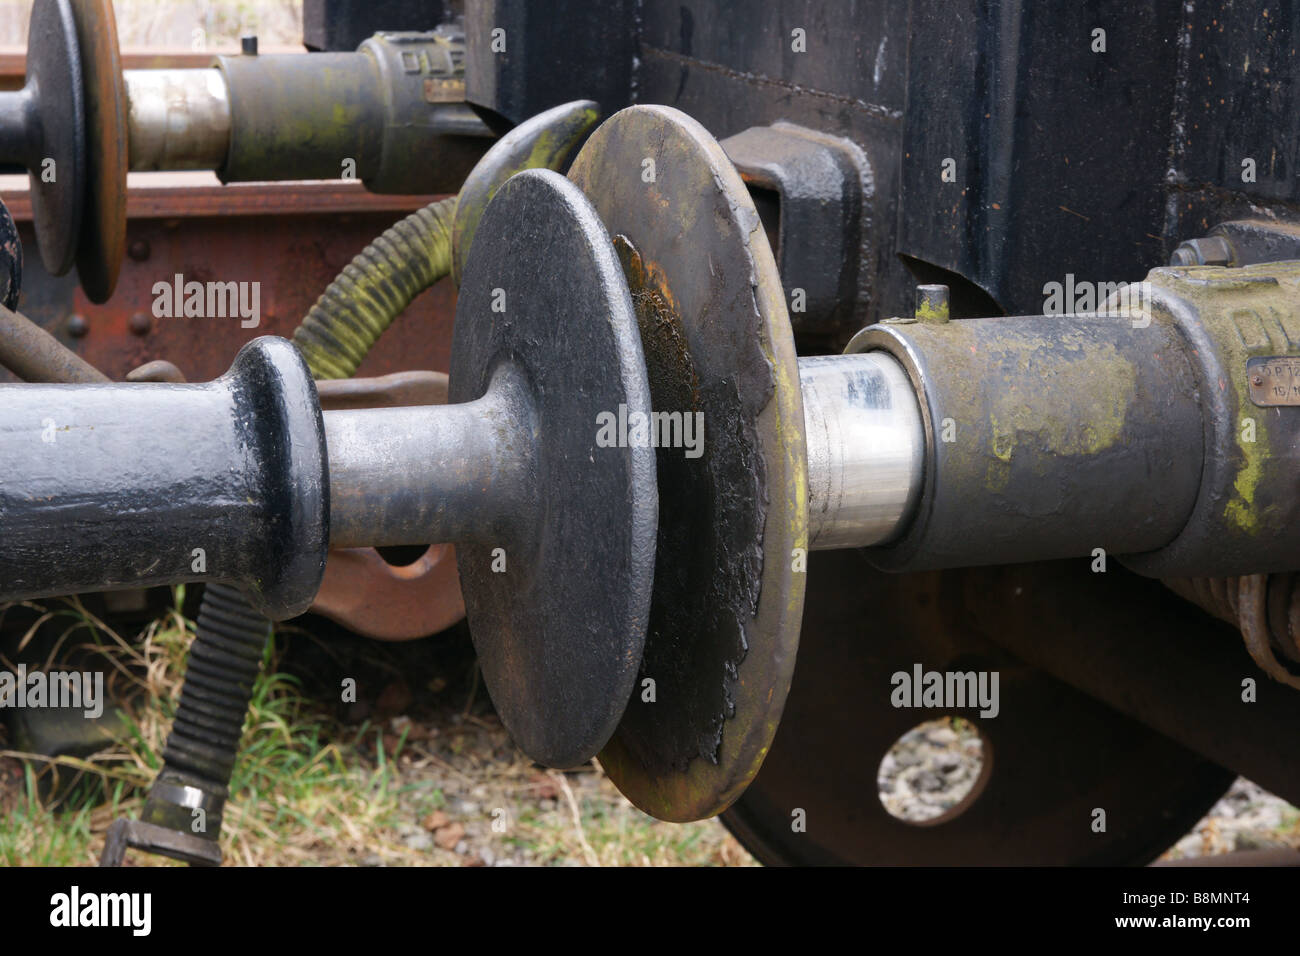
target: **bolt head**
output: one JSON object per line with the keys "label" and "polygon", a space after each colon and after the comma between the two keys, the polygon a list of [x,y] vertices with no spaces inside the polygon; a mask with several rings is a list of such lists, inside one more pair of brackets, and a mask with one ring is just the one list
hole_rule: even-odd
{"label": "bolt head", "polygon": [[135,335],[140,336],[148,334],[151,329],[152,322],[150,316],[142,312],[136,312],[131,315],[128,320],[128,327],[130,332]]}
{"label": "bolt head", "polygon": [[1170,264],[1174,266],[1208,265],[1215,266],[1229,266],[1233,259],[1233,249],[1221,235],[1188,240],[1180,244],[1171,256]]}

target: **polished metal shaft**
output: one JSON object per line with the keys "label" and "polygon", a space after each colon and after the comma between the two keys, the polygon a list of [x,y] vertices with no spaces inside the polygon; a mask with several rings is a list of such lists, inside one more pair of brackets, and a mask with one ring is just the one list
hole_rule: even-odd
{"label": "polished metal shaft", "polygon": [[227,85],[220,71],[214,68],[198,69],[167,69],[127,70],[123,72],[128,104],[129,168],[134,171],[180,170],[217,170],[225,163],[230,140],[231,116]]}
{"label": "polished metal shaft", "polygon": [[[232,140],[237,149],[256,151],[256,142],[249,142],[249,128],[258,129],[255,121],[237,114],[232,107],[232,81],[221,68],[140,69],[123,71],[128,113],[128,168],[133,171],[225,170],[231,158]],[[421,127],[436,136],[491,137],[490,130],[465,102],[427,103]],[[244,92],[244,111],[262,105],[248,102],[250,91],[262,88],[252,81],[263,75],[266,83],[274,83],[281,74],[276,67],[325,64],[321,54],[234,58],[241,65],[240,75],[251,85]],[[0,95],[0,133],[10,128],[22,131],[21,119],[27,101],[22,93]],[[287,116],[297,101],[291,101],[284,121],[299,120],[304,131],[322,125],[321,102],[303,97],[301,115]],[[348,63],[349,57],[358,57],[358,83],[371,74],[364,66],[370,60],[362,54],[336,54]],[[367,119],[372,122],[396,124],[382,115],[382,99],[377,100]],[[312,83],[311,76],[297,69],[285,74],[299,77],[301,83]],[[357,149],[368,138],[365,131],[357,132]],[[4,137],[0,136],[0,158],[6,158]],[[378,98],[384,89],[376,83],[371,93]],[[327,166],[333,171],[337,161],[332,155]],[[237,127],[244,130],[242,137],[231,132]],[[4,125],[5,115],[17,116]]]}
{"label": "polished metal shaft", "polygon": [[806,430],[809,491],[809,547],[816,550],[863,546],[885,543],[902,531],[919,497],[924,472],[925,442],[921,412],[914,390],[900,364],[882,351],[848,355],[800,358],[799,364]]}
{"label": "polished metal shaft", "polygon": [[330,475],[330,538],[332,547],[403,545],[447,543],[500,534],[500,523],[519,513],[528,514],[536,484],[529,479],[534,459],[534,431],[524,385],[509,372],[502,372],[482,398],[464,404],[336,410],[323,412]]}
{"label": "polished metal shaft", "polygon": [[[527,511],[534,442],[523,384],[502,372],[482,399],[458,405],[324,411],[331,489],[331,544],[336,547],[452,542],[490,532],[493,522]],[[799,364],[806,426],[809,487],[809,546],[814,549],[861,547],[884,543],[902,530],[920,494],[926,448],[920,409],[913,389],[899,363],[885,353],[874,353],[802,358]]]}

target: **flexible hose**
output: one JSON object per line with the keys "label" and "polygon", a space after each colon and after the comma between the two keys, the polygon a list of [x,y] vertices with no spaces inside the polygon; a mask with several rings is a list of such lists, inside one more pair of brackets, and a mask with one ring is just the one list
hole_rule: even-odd
{"label": "flexible hose", "polygon": [[269,621],[249,608],[238,588],[215,583],[205,588],[196,635],[191,648],[176,717],[163,754],[165,765],[217,782],[229,782],[245,718],[269,633]]}
{"label": "flexible hose", "polygon": [[451,272],[452,231],[457,199],[450,198],[429,204],[395,224],[359,253],[324,291],[292,336],[316,379],[350,378],[383,332],[417,295]]}
{"label": "flexible hose", "polygon": [[[164,749],[164,763],[146,805],[144,818],[176,826],[184,819],[170,803],[171,783],[197,785],[213,796],[217,818],[208,838],[217,841],[221,813],[233,769],[252,692],[270,632],[270,622],[254,611],[241,591],[226,584],[212,584],[205,587],[175,720]],[[451,272],[455,197],[429,204],[390,227],[352,260],[313,305],[292,336],[315,379],[350,378],[384,331],[417,295]]]}

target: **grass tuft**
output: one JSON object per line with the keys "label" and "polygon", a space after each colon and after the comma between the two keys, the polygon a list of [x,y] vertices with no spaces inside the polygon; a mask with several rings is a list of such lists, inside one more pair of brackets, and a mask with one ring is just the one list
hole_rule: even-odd
{"label": "grass tuft", "polygon": [[[626,802],[594,763],[571,773],[548,772],[529,762],[514,746],[474,681],[460,699],[444,693],[433,710],[417,720],[406,714],[345,726],[326,704],[305,694],[299,679],[280,670],[290,628],[269,643],[254,690],[220,840],[227,865],[752,865],[752,860],[715,820],[681,826],[653,820]],[[95,865],[110,823],[123,814],[137,819],[157,769],[176,707],[195,625],[181,613],[185,588],[176,587],[171,609],[127,640],[73,597],[41,609],[39,624],[63,626],[48,663],[68,649],[101,657],[109,678],[108,699],[118,700],[123,726],[112,747],[89,758],[50,758],[8,750],[0,736],[0,865]],[[131,850],[127,865],[179,865]],[[43,798],[56,774],[59,797]],[[291,639],[311,638],[294,630]]]}

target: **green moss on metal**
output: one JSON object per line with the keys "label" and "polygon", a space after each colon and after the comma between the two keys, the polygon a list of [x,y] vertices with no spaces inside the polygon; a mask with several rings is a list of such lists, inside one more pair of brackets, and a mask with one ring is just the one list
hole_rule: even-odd
{"label": "green moss on metal", "polygon": [[[1046,386],[1064,391],[1073,399],[1072,417],[1043,416],[1041,405],[1009,388],[989,392],[988,420],[991,426],[990,451],[995,458],[1009,463],[1020,443],[1032,442],[1036,452],[1065,456],[1092,456],[1112,447],[1123,433],[1126,418],[1137,388],[1136,369],[1111,344],[1094,348],[1085,361],[1058,361],[1045,351],[1038,362],[1052,361],[1051,375],[1045,375]],[[1020,359],[1025,362],[1029,356],[1021,354]]]}
{"label": "green moss on metal", "polygon": [[350,378],[383,332],[418,294],[451,272],[451,235],[456,199],[446,199],[428,205],[395,224],[357,255],[320,297],[292,337],[305,359],[315,379]]}
{"label": "green moss on metal", "polygon": [[937,307],[932,304],[932,300],[926,299],[920,302],[916,308],[914,318],[924,322],[947,323],[950,319],[950,310],[946,304],[942,307]]}
{"label": "green moss on metal", "polygon": [[1252,535],[1260,530],[1260,512],[1255,500],[1256,490],[1265,478],[1264,467],[1269,458],[1269,453],[1265,439],[1266,431],[1257,427],[1254,442],[1245,441],[1240,426],[1237,430],[1237,444],[1241,454],[1242,465],[1233,482],[1234,495],[1227,503],[1224,510],[1225,517],[1244,533]]}
{"label": "green moss on metal", "polygon": [[512,176],[525,169],[540,168],[562,170],[599,120],[599,111],[594,103],[578,102],[557,107],[526,121],[493,146],[471,171],[460,192],[453,232],[453,279],[458,285],[465,259],[483,212],[497,190]]}
{"label": "green moss on metal", "polygon": [[[1294,315],[1296,291],[1300,290],[1300,264],[1287,262],[1256,264],[1230,269],[1209,266],[1155,269],[1148,275],[1148,282],[1166,288],[1192,305],[1219,348],[1219,359],[1227,373],[1217,386],[1228,390],[1233,427],[1232,440],[1237,449],[1233,458],[1236,471],[1222,509],[1224,522],[1245,536],[1276,535],[1258,498],[1260,488],[1278,487],[1277,469],[1290,467],[1288,453],[1270,448],[1268,423],[1264,412],[1251,401],[1246,373],[1248,359],[1262,355],[1292,354],[1292,336],[1282,324],[1285,317]],[[1249,441],[1245,435],[1245,419],[1255,419]]]}

